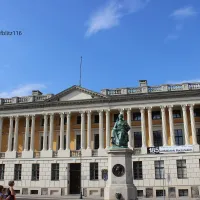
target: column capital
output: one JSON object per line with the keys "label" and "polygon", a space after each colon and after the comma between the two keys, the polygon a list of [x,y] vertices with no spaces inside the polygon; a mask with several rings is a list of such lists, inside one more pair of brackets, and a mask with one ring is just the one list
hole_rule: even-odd
{"label": "column capital", "polygon": [[141,112],[145,111],[145,107],[139,107],[139,109]]}
{"label": "column capital", "polygon": [[172,109],[174,105],[167,105],[168,110],[169,109]]}
{"label": "column capital", "polygon": [[85,114],[85,111],[79,111],[80,114]]}
{"label": "column capital", "polygon": [[187,104],[183,104],[182,106],[181,104],[182,110],[186,110],[186,109],[188,105]]}
{"label": "column capital", "polygon": [[15,118],[14,117],[13,115],[8,117],[11,119]]}
{"label": "column capital", "polygon": [[189,109],[194,109],[195,104],[189,104],[188,107],[189,105]]}
{"label": "column capital", "polygon": [[66,114],[68,117],[71,116],[71,111],[67,111]]}
{"label": "column capital", "polygon": [[54,116],[56,114],[54,113],[49,113],[49,116]]}
{"label": "column capital", "polygon": [[91,115],[92,111],[93,110],[88,110],[86,111],[87,115]]}
{"label": "column capital", "polygon": [[98,110],[97,112],[100,114],[101,114],[105,111],[103,110]]}
{"label": "column capital", "polygon": [[127,112],[132,110],[132,108],[127,108],[124,110],[127,110]]}
{"label": "column capital", "polygon": [[105,110],[106,114],[110,112],[112,110],[109,109],[107,109]]}
{"label": "column capital", "polygon": [[152,111],[152,106],[148,106],[148,108],[147,106],[148,112]]}
{"label": "column capital", "polygon": [[160,107],[162,112],[164,112],[166,107],[165,105],[161,105]]}
{"label": "column capital", "polygon": [[61,117],[64,116],[65,112],[61,112],[59,113]]}

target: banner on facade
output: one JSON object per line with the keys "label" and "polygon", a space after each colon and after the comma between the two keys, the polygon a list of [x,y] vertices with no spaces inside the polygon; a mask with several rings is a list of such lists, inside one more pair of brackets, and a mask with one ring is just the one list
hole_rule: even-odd
{"label": "banner on facade", "polygon": [[148,147],[147,149],[147,153],[150,154],[168,153],[172,153],[185,152],[193,152],[193,146],[191,145],[186,145],[184,146],[170,146],[154,147]]}

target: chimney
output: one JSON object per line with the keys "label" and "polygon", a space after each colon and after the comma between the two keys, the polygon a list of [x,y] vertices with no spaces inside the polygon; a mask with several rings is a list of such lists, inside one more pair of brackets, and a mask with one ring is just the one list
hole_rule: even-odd
{"label": "chimney", "polygon": [[44,94],[38,90],[32,90],[32,96],[36,96]]}
{"label": "chimney", "polygon": [[140,87],[148,86],[147,85],[147,80],[139,80]]}

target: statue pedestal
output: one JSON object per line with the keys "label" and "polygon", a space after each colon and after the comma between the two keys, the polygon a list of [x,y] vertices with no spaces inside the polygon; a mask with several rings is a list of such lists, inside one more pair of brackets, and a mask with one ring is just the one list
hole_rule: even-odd
{"label": "statue pedestal", "polygon": [[[132,158],[133,150],[126,148],[112,148],[114,149],[110,149],[107,151],[108,155],[108,178],[105,189],[104,194],[104,200],[118,200],[116,199],[125,200],[136,200],[137,198],[137,192],[136,188],[133,183],[133,175],[132,162]],[[116,198],[116,193],[120,193],[121,194],[121,198]]]}

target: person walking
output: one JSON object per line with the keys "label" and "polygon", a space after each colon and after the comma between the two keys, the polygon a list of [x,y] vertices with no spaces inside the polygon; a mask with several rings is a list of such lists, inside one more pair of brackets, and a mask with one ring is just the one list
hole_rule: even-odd
{"label": "person walking", "polygon": [[15,192],[13,188],[14,186],[14,181],[9,181],[8,186],[9,184],[9,188],[7,190],[7,195],[6,200],[16,200],[15,196]]}
{"label": "person walking", "polygon": [[5,198],[4,192],[4,188],[1,184],[0,187],[0,200],[4,200]]}

